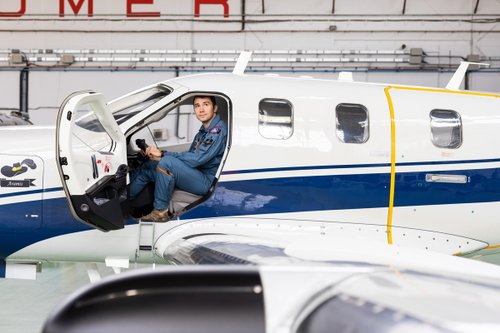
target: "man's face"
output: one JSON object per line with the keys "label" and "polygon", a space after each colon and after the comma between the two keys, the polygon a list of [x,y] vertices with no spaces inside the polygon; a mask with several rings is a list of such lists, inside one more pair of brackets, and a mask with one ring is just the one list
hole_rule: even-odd
{"label": "man's face", "polygon": [[213,104],[210,98],[200,97],[195,97],[193,105],[195,114],[198,120],[202,122],[205,125],[209,125],[211,121],[215,116],[215,113],[217,109]]}

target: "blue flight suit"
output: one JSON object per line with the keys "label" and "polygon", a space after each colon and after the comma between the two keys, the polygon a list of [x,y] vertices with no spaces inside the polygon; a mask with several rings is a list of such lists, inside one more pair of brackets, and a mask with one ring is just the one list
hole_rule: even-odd
{"label": "blue flight suit", "polygon": [[155,182],[154,208],[158,210],[167,210],[175,187],[188,192],[198,195],[205,195],[209,190],[222,159],[225,149],[227,137],[227,129],[225,124],[221,119],[219,115],[216,115],[206,130],[202,124],[199,131],[196,135],[188,152],[165,152],[159,163],[151,160],[144,163],[138,172],[133,175],[129,189],[130,197],[133,200],[149,182]]}

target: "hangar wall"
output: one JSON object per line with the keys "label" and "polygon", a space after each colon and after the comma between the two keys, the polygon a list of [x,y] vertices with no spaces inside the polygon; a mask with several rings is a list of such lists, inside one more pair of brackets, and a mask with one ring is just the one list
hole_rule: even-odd
{"label": "hangar wall", "polygon": [[206,71],[230,71],[240,49],[256,51],[248,70],[261,74],[271,72],[289,76],[306,75],[321,78],[336,78],[339,70],[353,71],[355,80],[444,87],[462,59],[490,63],[490,68],[477,68],[469,74],[466,89],[500,92],[500,2],[495,0],[435,0],[431,1],[411,0],[329,0],[292,1],[288,0],[67,0],[7,0],[0,3],[0,90],[2,94],[0,109],[18,109],[20,96],[20,70],[29,69],[29,111],[34,124],[53,124],[55,111],[66,96],[75,90],[90,89],[103,92],[109,100],[139,87],[176,76]]}

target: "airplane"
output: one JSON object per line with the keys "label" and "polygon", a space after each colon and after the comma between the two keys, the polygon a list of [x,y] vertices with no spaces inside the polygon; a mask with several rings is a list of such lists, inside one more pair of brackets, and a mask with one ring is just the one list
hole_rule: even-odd
{"label": "airplane", "polygon": [[[500,142],[499,121],[500,94],[459,90],[468,63],[463,63],[446,88],[436,88],[357,82],[347,73],[341,73],[338,80],[281,77],[273,75],[249,75],[244,73],[250,54],[242,54],[232,73],[201,74],[175,78],[145,87],[107,103],[103,95],[92,91],[77,92],[67,97],[59,111],[56,127],[21,126],[1,128],[0,136],[2,170],[0,202],[0,276],[34,278],[40,261],[103,261],[118,271],[132,263],[245,263],[262,264],[304,262],[290,250],[307,237],[319,237],[323,244],[350,243],[352,247],[368,241],[390,245],[395,250],[407,247],[448,254],[475,257],[487,261],[500,251],[500,226],[495,213],[500,206],[500,157],[494,147]],[[228,140],[224,157],[210,191],[201,197],[177,189],[171,201],[172,220],[166,223],[143,222],[139,218],[151,208],[153,184],[133,202],[127,198],[128,173],[142,163],[137,138],[164,150],[186,151],[199,125],[192,113],[192,98],[199,94],[215,96],[221,116],[228,126]]]}
{"label": "airplane", "polygon": [[25,125],[32,125],[33,123],[29,120],[29,116],[27,113],[15,110],[6,110],[11,112],[6,112],[0,113],[0,126]]}
{"label": "airplane", "polygon": [[332,246],[321,252],[324,258],[337,258],[325,265],[214,265],[164,266],[154,270],[148,269],[135,270],[112,276],[81,288],[67,297],[50,313],[43,326],[42,333],[141,332],[147,333],[212,332],[244,333],[257,332],[277,333],[378,332],[406,332],[447,333],[481,332],[496,333],[500,328],[500,283],[498,279],[500,267],[468,259],[417,249],[404,248],[399,257],[389,245],[369,243],[370,247],[359,248]]}

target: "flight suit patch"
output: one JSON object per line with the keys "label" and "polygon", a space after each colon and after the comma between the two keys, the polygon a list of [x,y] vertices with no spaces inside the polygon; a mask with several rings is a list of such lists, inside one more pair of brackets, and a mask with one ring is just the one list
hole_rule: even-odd
{"label": "flight suit patch", "polygon": [[221,128],[218,126],[216,126],[212,128],[209,133],[212,134],[219,134],[221,132]]}
{"label": "flight suit patch", "polygon": [[206,146],[210,145],[213,141],[213,139],[211,138],[207,138],[203,143],[204,146]]}

